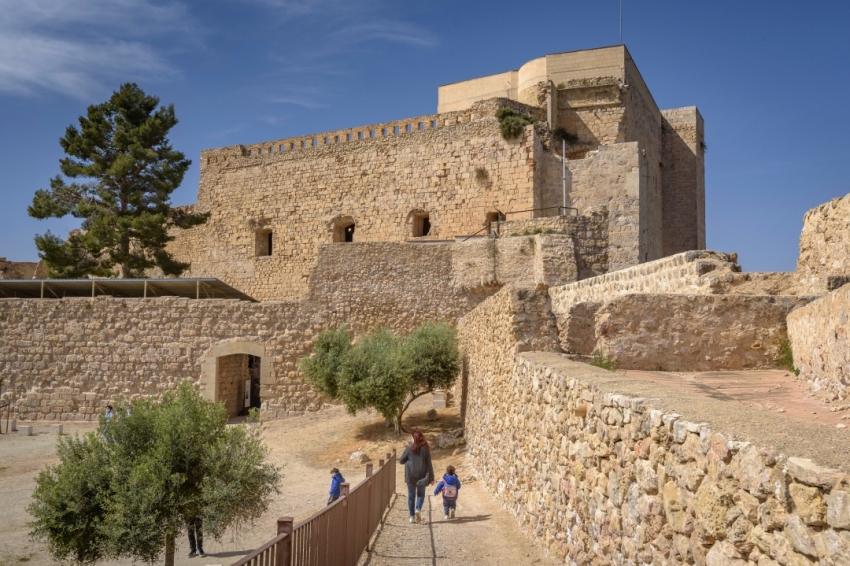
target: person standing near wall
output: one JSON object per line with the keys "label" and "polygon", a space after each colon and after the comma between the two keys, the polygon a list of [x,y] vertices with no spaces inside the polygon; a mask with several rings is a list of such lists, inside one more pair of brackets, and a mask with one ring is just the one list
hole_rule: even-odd
{"label": "person standing near wall", "polygon": [[337,468],[333,468],[331,471],[331,484],[329,492],[329,498],[326,505],[329,505],[338,499],[339,499],[341,491],[341,484],[346,481]]}
{"label": "person standing near wall", "polygon": [[434,474],[429,445],[423,433],[419,430],[414,430],[412,434],[412,443],[405,448],[398,462],[405,465],[405,482],[408,488],[408,504],[411,523],[421,521],[421,510],[424,500],[426,486],[434,483]]}

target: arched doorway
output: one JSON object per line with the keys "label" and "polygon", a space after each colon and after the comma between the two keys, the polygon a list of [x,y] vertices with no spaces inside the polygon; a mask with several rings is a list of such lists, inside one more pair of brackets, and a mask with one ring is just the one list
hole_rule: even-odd
{"label": "arched doorway", "polygon": [[201,357],[202,383],[204,395],[209,399],[223,403],[230,418],[244,414],[251,408],[260,408],[264,401],[263,396],[264,386],[272,385],[271,360],[266,354],[265,349],[262,345],[244,341],[232,341],[215,345]]}

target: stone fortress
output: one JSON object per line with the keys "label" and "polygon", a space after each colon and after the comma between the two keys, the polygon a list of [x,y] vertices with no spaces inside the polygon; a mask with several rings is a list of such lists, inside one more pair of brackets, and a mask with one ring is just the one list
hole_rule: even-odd
{"label": "stone fortress", "polygon": [[[847,340],[850,291],[850,195],[806,213],[797,269],[794,273],[742,273],[735,254],[705,250],[704,125],[696,107],[659,111],[627,49],[621,46],[542,56],[513,71],[439,87],[438,113],[405,120],[202,152],[197,210],[212,213],[206,225],[177,233],[171,249],[180,260],[193,263],[188,278],[216,278],[256,300],[107,296],[81,298],[20,298],[0,284],[0,374],[9,378],[2,392],[19,420],[92,420],[116,398],[159,394],[187,377],[236,416],[243,408],[243,383],[257,384],[250,401],[269,419],[320,409],[324,402],[301,378],[296,365],[321,330],[345,323],[358,332],[382,325],[405,332],[427,318],[443,317],[457,326],[465,363],[455,394],[462,409],[470,455],[492,490],[523,528],[569,564],[850,564],[850,434],[821,425],[796,423],[735,405],[737,419],[724,417],[729,406],[714,398],[687,399],[670,388],[643,389],[625,377],[578,362],[595,353],[633,370],[679,372],[781,368],[783,348],[791,347],[801,383],[839,411],[850,409],[850,357]],[[512,140],[503,138],[496,113],[505,107],[534,121]],[[2,266],[17,279],[37,276],[38,266]],[[552,135],[557,128],[575,136],[565,148]],[[813,439],[808,445],[790,442],[795,436]]]}

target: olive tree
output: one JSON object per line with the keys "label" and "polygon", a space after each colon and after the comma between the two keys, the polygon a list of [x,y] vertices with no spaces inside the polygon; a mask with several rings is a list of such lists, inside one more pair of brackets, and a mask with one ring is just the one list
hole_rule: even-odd
{"label": "olive tree", "polygon": [[357,344],[352,344],[352,334],[344,327],[323,331],[317,338],[312,355],[301,360],[300,366],[308,382],[330,398],[341,401],[349,413],[354,414],[359,410],[372,408],[394,423],[397,434],[403,430],[402,417],[412,402],[422,395],[450,387],[456,379],[460,368],[460,361],[455,330],[444,321],[428,321],[415,328],[408,336],[399,336],[382,327],[358,337]]}
{"label": "olive tree", "polygon": [[160,400],[141,400],[115,407],[118,417],[99,433],[60,438],[57,451],[61,462],[39,473],[30,507],[32,536],[45,542],[53,558],[91,564],[105,559],[132,558],[152,563],[164,556],[165,565],[174,565],[175,538],[191,520],[201,519],[205,535],[220,540],[227,529],[249,524],[264,513],[274,495],[279,493],[280,470],[267,461],[268,450],[261,441],[261,428],[256,417],[248,425],[226,426],[227,416],[223,405],[202,398],[190,382],[184,381],[175,392],[164,393]]}

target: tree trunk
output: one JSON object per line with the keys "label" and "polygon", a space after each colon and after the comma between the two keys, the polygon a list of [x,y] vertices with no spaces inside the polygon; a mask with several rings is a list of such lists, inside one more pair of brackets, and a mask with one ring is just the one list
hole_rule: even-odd
{"label": "tree trunk", "polygon": [[406,432],[403,427],[401,423],[402,416],[402,412],[399,411],[394,421],[394,425],[396,436],[400,436],[402,432]]}
{"label": "tree trunk", "polygon": [[174,566],[175,550],[175,536],[173,532],[166,533],[165,552],[165,566]]}

